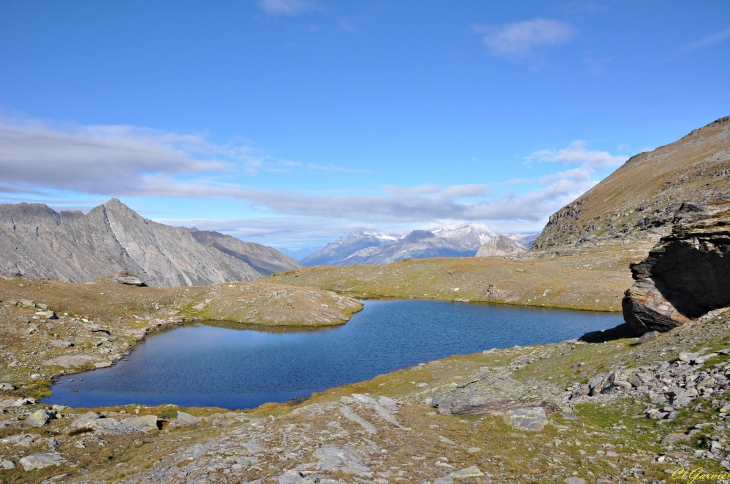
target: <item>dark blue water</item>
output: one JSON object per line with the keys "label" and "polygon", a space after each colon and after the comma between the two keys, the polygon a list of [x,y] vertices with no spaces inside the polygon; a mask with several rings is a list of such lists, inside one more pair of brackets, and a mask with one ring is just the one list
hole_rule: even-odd
{"label": "dark blue water", "polygon": [[577,337],[586,332],[614,327],[622,322],[621,316],[616,314],[415,300],[400,301],[366,301],[363,310],[344,326],[322,330],[238,329],[201,325],[183,327],[150,337],[136,348],[128,358],[112,367],[74,375],[75,382],[68,382],[66,376],[53,386],[53,394],[46,402],[85,407],[108,406],[133,403],[152,405],[171,403],[183,406],[214,406],[226,408],[251,408],[266,402],[282,402],[344,384],[370,379],[377,375],[455,354],[468,354],[491,348],[554,342]]}

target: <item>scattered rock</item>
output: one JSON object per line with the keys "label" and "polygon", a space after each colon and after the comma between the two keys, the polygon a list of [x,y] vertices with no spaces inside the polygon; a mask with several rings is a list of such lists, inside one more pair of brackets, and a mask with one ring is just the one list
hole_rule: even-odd
{"label": "scattered rock", "polygon": [[185,412],[178,411],[177,418],[171,422],[181,426],[198,424],[200,422],[200,418],[194,416]]}
{"label": "scattered rock", "polygon": [[48,310],[50,311],[40,311],[35,313],[37,317],[38,316],[42,318],[53,320],[58,319],[57,315],[54,311]]}
{"label": "scattered rock", "polygon": [[8,383],[0,383],[0,390],[5,391],[10,391],[15,390],[15,388],[12,384]]}
{"label": "scattered rock", "polygon": [[11,470],[15,468],[15,464],[11,461],[6,459],[0,459],[0,470]]}
{"label": "scattered rock", "polygon": [[323,446],[314,451],[313,456],[318,459],[318,464],[320,469],[326,471],[340,471],[345,473],[358,475],[366,477],[371,477],[372,475],[368,468],[362,463],[362,457],[357,451],[352,448],[340,448],[332,446]]}

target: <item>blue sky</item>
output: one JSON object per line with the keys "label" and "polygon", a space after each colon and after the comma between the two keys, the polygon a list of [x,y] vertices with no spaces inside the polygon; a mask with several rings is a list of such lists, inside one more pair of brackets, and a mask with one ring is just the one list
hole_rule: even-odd
{"label": "blue sky", "polygon": [[115,196],[148,218],[166,223],[218,230],[252,241],[283,247],[319,246],[354,229],[376,229],[399,232],[456,222],[483,221],[499,231],[540,231],[550,214],[591,187],[632,155],[668,143],[730,112],[730,3],[725,1],[685,2],[649,1],[584,2],[384,1],[275,0],[247,1],[66,2],[1,0],[0,5],[0,203],[39,201],[57,208],[88,209]]}

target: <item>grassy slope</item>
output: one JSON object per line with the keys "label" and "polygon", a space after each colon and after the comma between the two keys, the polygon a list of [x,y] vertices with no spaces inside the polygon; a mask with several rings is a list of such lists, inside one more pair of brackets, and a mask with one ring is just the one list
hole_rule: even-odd
{"label": "grassy slope", "polygon": [[[628,267],[630,261],[642,259],[646,253],[642,250],[632,250],[607,247],[587,254],[541,259],[507,259],[499,257],[481,258],[443,258],[403,261],[383,266],[313,267],[269,276],[264,281],[293,285],[316,287],[360,298],[392,297],[397,298],[427,298],[451,301],[456,300],[483,301],[524,305],[586,310],[620,311],[621,295],[633,283]],[[499,291],[489,294],[488,289],[491,284]]]}

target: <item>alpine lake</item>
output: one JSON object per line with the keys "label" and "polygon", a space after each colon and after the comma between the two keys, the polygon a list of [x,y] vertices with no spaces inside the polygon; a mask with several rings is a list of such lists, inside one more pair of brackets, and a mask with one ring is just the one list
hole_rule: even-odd
{"label": "alpine lake", "polygon": [[179,327],[150,336],[133,350],[131,354],[111,367],[62,377],[55,382],[45,402],[76,407],[94,407],[132,404],[218,407],[232,409],[252,408],[267,402],[280,402],[307,397],[313,393],[353,382],[368,380],[378,375],[452,355],[473,353],[494,348],[551,343],[578,337],[587,332],[611,328],[623,322],[620,314],[424,300],[370,300],[364,302],[364,308],[345,325],[325,328],[279,327],[250,326],[212,321]]}

